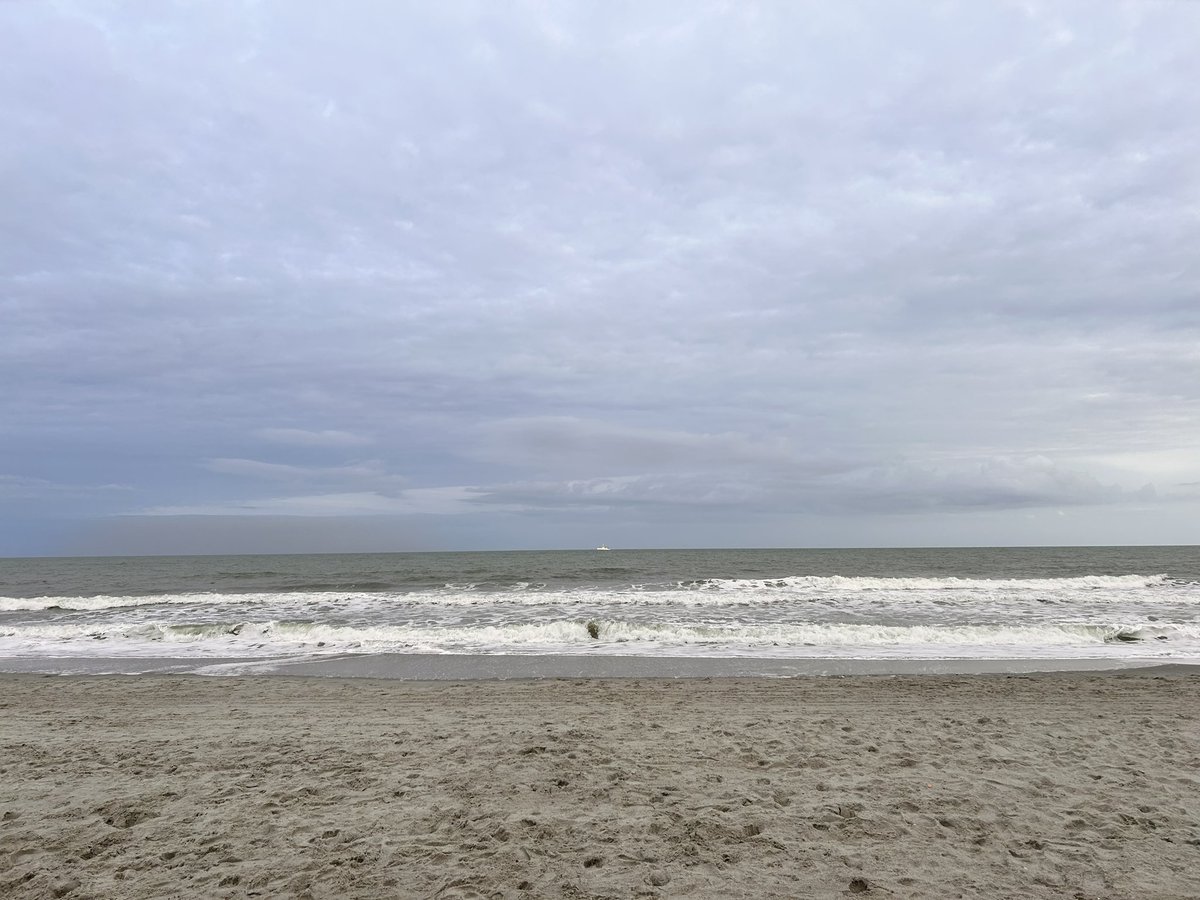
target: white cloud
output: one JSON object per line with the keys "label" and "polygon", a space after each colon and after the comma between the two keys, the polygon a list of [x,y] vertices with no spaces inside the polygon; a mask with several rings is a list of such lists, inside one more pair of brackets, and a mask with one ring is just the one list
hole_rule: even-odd
{"label": "white cloud", "polygon": [[296,446],[337,448],[361,446],[372,443],[371,438],[349,432],[329,429],[316,431],[294,428],[262,428],[254,432],[257,436],[269,442]]}
{"label": "white cloud", "polygon": [[402,478],[388,473],[382,463],[378,460],[338,466],[304,466],[240,458],[214,458],[203,462],[203,467],[212,472],[268,480],[340,480],[367,479],[376,481],[403,482]]}
{"label": "white cloud", "polygon": [[471,502],[477,498],[476,492],[469,487],[414,488],[389,496],[374,492],[355,492],[278,497],[204,504],[154,507],[138,511],[136,515],[151,516],[276,516],[331,517],[383,515],[391,516],[420,514],[453,515],[469,512]]}

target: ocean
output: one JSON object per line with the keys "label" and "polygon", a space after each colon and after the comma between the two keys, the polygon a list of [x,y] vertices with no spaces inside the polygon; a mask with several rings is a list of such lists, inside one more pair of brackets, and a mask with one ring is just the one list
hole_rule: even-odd
{"label": "ocean", "polygon": [[880,662],[961,661],[1089,661],[1099,666],[1200,661],[1200,548],[1190,547],[816,550],[614,550],[246,556],[0,559],[0,671],[184,671],[212,674],[283,671],[345,671],[321,662],[397,658],[433,660],[447,656],[524,661],[520,673],[559,671],[531,666],[531,659],[607,659],[605,673],[621,674],[621,660],[641,661],[629,671],[704,673],[697,661],[721,661],[738,673],[812,671],[814,662],[875,662],[856,670],[881,672]]}

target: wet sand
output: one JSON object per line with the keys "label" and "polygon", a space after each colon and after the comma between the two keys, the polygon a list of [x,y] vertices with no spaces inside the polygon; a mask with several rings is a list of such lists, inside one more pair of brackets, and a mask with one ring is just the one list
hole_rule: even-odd
{"label": "wet sand", "polygon": [[273,675],[393,679],[416,681],[593,678],[772,678],[802,676],[1017,674],[1080,671],[1100,672],[1135,669],[1200,673],[1200,659],[1124,656],[1061,658],[1031,657],[925,659],[899,658],[839,658],[630,656],[605,653],[565,655],[531,654],[357,653],[278,657],[201,657],[85,656],[63,657],[40,656],[0,658],[0,674],[108,675],[112,674],[199,675]]}
{"label": "wet sand", "polygon": [[437,682],[289,677],[203,678],[180,676],[0,677],[0,897],[839,897],[957,897],[1176,898],[1200,896],[1200,679],[1188,670],[1164,669],[1130,673],[757,679],[618,679]]}

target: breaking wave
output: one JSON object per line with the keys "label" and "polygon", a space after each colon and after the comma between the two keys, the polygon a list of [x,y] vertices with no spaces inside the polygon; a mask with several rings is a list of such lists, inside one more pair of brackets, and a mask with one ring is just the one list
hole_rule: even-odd
{"label": "breaking wave", "polygon": [[1147,575],[1129,574],[1125,575],[1093,575],[1059,578],[1000,579],[906,577],[804,576],[792,576],[775,579],[706,579],[680,583],[680,587],[692,590],[724,590],[798,588],[838,592],[887,591],[961,591],[982,592],[1002,590],[1039,591],[1129,589],[1162,587],[1178,583],[1165,574]]}
{"label": "breaking wave", "polygon": [[1107,644],[1150,642],[1163,650],[1180,641],[1194,650],[1200,642],[1200,624],[1072,622],[1026,626],[1004,625],[750,624],[652,624],[610,619],[593,621],[598,637],[591,636],[586,620],[458,626],[393,625],[361,626],[289,621],[179,623],[153,622],[95,627],[75,623],[0,627],[0,651],[19,655],[24,648],[44,654],[55,645],[69,652],[91,655],[164,655],[165,645],[171,645],[170,655],[267,656],[311,652],[342,653],[346,652],[603,653],[639,654],[638,644],[659,655],[819,655],[825,650],[838,653],[891,651],[911,657],[978,656],[981,649],[994,648],[1037,656],[1041,652],[1088,651]]}
{"label": "breaking wave", "polygon": [[[1133,591],[1143,592],[1186,586],[1164,575],[1097,575],[1052,579],[992,579],[816,576],[792,576],[775,579],[706,579],[665,584],[633,584],[622,587],[584,586],[569,589],[553,588],[538,582],[519,582],[502,586],[471,583],[447,583],[442,588],[405,591],[312,591],[225,593],[211,592],[135,595],[0,597],[0,612],[37,611],[90,611],[151,606],[184,606],[205,607],[239,604],[302,608],[307,605],[388,604],[488,605],[500,602],[529,604],[590,602],[601,596],[608,603],[676,603],[693,606],[729,602],[763,604],[818,597],[859,597],[875,594],[971,598],[1038,595],[1050,599],[1085,595],[1095,603]],[[1200,602],[1200,593],[1191,594]]]}

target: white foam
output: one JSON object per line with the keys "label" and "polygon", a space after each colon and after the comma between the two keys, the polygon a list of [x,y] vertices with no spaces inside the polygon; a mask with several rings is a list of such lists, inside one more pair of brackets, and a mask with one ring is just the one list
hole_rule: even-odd
{"label": "white foam", "polygon": [[1092,575],[1060,578],[982,579],[954,577],[935,578],[921,577],[796,576],[773,579],[713,579],[679,584],[684,588],[694,590],[776,590],[782,588],[797,588],[838,593],[872,591],[914,591],[989,592],[1010,590],[1043,591],[1125,589],[1161,587],[1175,583],[1164,574],[1151,575],[1129,574],[1125,575]]}
{"label": "white foam", "polygon": [[994,655],[1095,654],[1098,647],[1153,646],[1156,656],[1195,655],[1200,648],[1200,625],[1156,622],[1071,622],[1035,625],[989,625],[763,624],[652,624],[610,620],[598,621],[599,639],[592,639],[584,621],[562,620],[547,622],[452,626],[395,625],[355,626],[273,621],[179,625],[161,622],[101,627],[55,624],[0,627],[0,654],[9,655],[159,656],[169,644],[171,656],[272,656],[305,652],[407,652],[550,653],[608,652],[685,655],[699,651],[717,655],[811,656],[851,650],[862,656],[989,656]]}
{"label": "white foam", "polygon": [[93,611],[148,606],[173,606],[188,605],[200,607],[241,604],[254,605],[280,604],[293,605],[344,603],[353,597],[392,598],[406,596],[402,594],[369,594],[350,592],[275,592],[237,593],[197,592],[176,594],[69,596],[47,596],[31,598],[0,597],[0,611],[37,611],[61,609],[71,611]]}
{"label": "white foam", "polygon": [[[1158,657],[1197,655],[1200,640],[1200,583],[1175,581],[1161,574],[1029,579],[903,578],[796,576],[778,579],[718,579],[692,583],[551,588],[533,581],[499,586],[464,583],[408,592],[301,591],[73,597],[0,598],[0,656],[112,656],[251,657],[354,652],[599,653],[881,657],[986,657],[1099,654],[1116,658],[1135,646]],[[583,623],[598,621],[600,640],[590,638]]]}
{"label": "white foam", "polygon": [[1119,599],[1133,591],[1147,599],[1200,601],[1200,585],[1180,584],[1163,575],[1097,575],[1051,579],[884,578],[831,576],[795,576],[776,579],[713,579],[669,585],[639,585],[551,590],[541,584],[522,582],[498,590],[480,590],[474,583],[448,584],[438,589],[405,592],[305,591],[241,593],[191,593],[118,596],[103,595],[82,597],[52,596],[30,598],[0,597],[0,612],[56,610],[91,611],[147,606],[222,606],[239,604],[297,610],[316,605],[352,606],[407,605],[493,605],[499,603],[529,605],[594,603],[600,597],[607,603],[707,605],[725,603],[773,604],[793,600],[850,599],[867,596],[916,601],[958,597],[1006,599],[1037,595],[1051,601],[1079,597],[1092,602]]}

